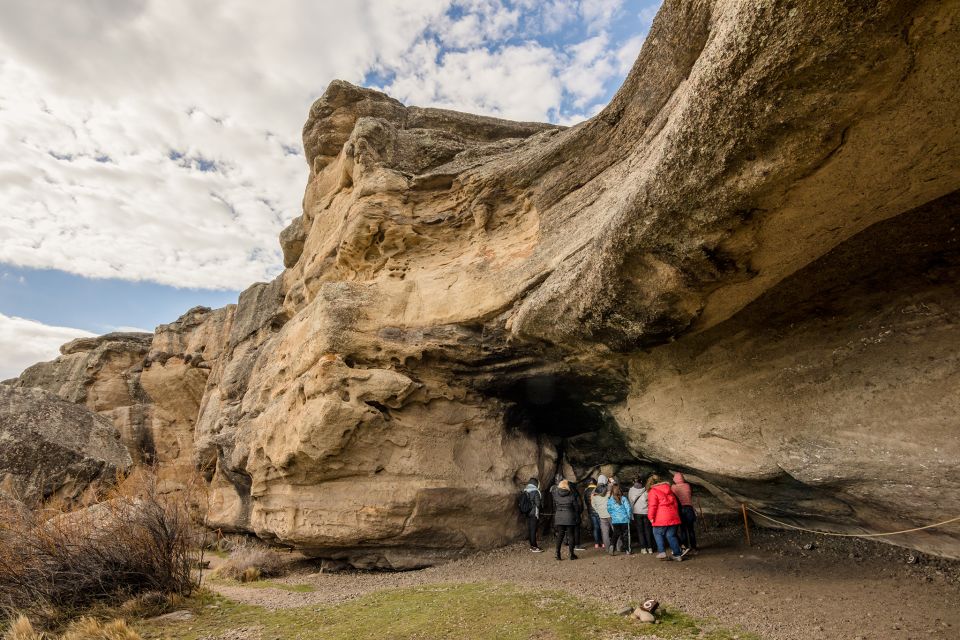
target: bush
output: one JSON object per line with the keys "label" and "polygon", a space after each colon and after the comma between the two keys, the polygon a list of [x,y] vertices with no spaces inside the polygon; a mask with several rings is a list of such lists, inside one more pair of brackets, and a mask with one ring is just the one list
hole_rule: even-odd
{"label": "bush", "polygon": [[151,591],[143,593],[128,600],[113,610],[116,614],[126,619],[141,619],[157,617],[171,612],[175,610],[180,610],[190,607],[189,601],[186,597],[175,594],[166,594]]}
{"label": "bush", "polygon": [[87,607],[97,604],[115,604],[142,593],[153,592],[189,595],[196,586],[191,571],[196,561],[193,551],[192,525],[187,497],[167,498],[158,494],[154,477],[149,472],[140,471],[124,481],[107,501],[79,510],[53,514],[44,510],[0,513],[0,607],[12,618],[12,612],[24,613],[45,624],[62,623]]}
{"label": "bush", "polygon": [[13,623],[4,635],[4,640],[43,640],[43,636],[35,631],[32,625],[27,617],[20,615]]}
{"label": "bush", "polygon": [[244,582],[252,582],[262,578],[277,576],[281,573],[284,563],[284,558],[278,553],[262,543],[251,540],[245,540],[235,544],[227,559],[215,571],[216,575]]}
{"label": "bush", "polygon": [[[59,640],[141,640],[141,637],[122,620],[116,620],[106,623],[102,623],[92,618],[83,618],[69,625],[63,635],[59,636]],[[57,637],[37,632],[26,616],[19,616],[4,635],[4,640],[56,640]]]}
{"label": "bush", "polygon": [[58,640],[141,640],[140,635],[130,628],[124,620],[114,620],[106,623],[102,623],[92,618],[82,618],[69,626],[64,634]]}

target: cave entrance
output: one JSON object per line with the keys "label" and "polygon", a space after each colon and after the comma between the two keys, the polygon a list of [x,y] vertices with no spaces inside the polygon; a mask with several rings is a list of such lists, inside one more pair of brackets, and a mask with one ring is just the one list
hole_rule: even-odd
{"label": "cave entrance", "polygon": [[586,381],[580,378],[549,375],[537,375],[518,380],[498,390],[495,395],[510,404],[506,416],[507,427],[526,433],[544,445],[548,443],[553,446],[557,454],[553,469],[545,468],[544,460],[537,461],[542,473],[548,473],[549,480],[562,472],[565,464],[569,464],[578,482],[603,464],[636,464],[637,460],[630,455],[618,426],[605,407],[608,403],[596,398],[596,381]]}
{"label": "cave entrance", "polygon": [[519,381],[503,391],[500,397],[512,403],[507,413],[507,425],[530,433],[561,440],[574,436],[599,430],[605,424],[604,411],[601,407],[585,402],[582,394],[569,383],[553,376],[536,376]]}

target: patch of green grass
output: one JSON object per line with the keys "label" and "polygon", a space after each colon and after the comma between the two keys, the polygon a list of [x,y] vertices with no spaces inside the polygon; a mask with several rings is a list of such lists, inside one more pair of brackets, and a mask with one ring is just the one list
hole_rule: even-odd
{"label": "patch of green grass", "polygon": [[692,616],[671,608],[663,608],[660,612],[661,624],[656,626],[656,636],[673,639],[697,638],[703,640],[759,640],[758,636],[738,629],[722,628],[719,621],[697,619]]}
{"label": "patch of green grass", "polygon": [[[571,640],[601,638],[655,637],[668,639],[705,638],[712,640],[729,640],[735,633],[670,610],[665,611],[662,624],[646,625],[611,613],[609,606],[580,600],[564,592],[526,589],[506,584],[471,583],[465,584],[433,585],[377,592],[339,605],[302,607],[272,611],[233,602],[219,596],[201,595],[202,601],[193,608],[198,616],[193,620],[175,624],[140,623],[136,627],[145,639],[196,640],[205,636],[216,636],[228,630],[244,627],[259,629],[262,637],[307,640],[385,640],[441,638],[453,640]],[[740,640],[751,638],[748,634],[738,633]]]}

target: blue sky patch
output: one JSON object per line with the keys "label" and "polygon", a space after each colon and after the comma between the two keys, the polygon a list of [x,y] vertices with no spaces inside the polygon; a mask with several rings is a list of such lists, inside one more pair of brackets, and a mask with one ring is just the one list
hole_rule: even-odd
{"label": "blue sky patch", "polygon": [[159,324],[172,322],[190,308],[199,305],[215,308],[236,302],[240,291],[221,291],[179,288],[148,282],[135,282],[116,279],[94,279],[50,269],[31,269],[0,264],[0,313],[30,319],[52,325],[73,327],[96,333],[105,333],[127,328],[137,328],[151,331]]}

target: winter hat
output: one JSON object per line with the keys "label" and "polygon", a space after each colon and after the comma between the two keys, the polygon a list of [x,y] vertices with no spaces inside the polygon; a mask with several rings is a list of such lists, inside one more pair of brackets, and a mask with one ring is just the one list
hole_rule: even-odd
{"label": "winter hat", "polygon": [[604,474],[600,474],[598,477],[597,482],[598,485],[604,485],[608,483],[608,478]]}
{"label": "winter hat", "polygon": [[539,481],[536,477],[532,477],[528,480],[528,484],[531,484],[538,487],[539,485]]}
{"label": "winter hat", "polygon": [[675,472],[673,475],[673,482],[677,484],[682,483],[686,482],[685,481],[683,474],[679,472]]}

